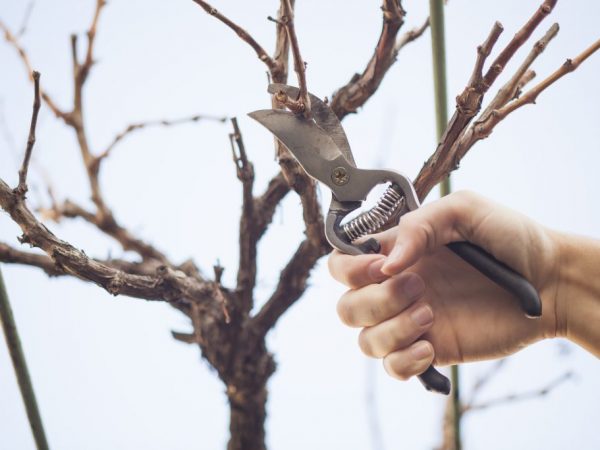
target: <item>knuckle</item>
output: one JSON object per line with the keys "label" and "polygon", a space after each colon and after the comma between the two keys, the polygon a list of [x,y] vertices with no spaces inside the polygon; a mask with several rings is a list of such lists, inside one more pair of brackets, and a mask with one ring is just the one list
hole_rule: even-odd
{"label": "knuckle", "polygon": [[376,358],[380,356],[378,354],[375,350],[372,340],[369,335],[367,328],[364,328],[359,334],[358,339],[358,343],[359,347],[364,354],[370,357]]}
{"label": "knuckle", "polygon": [[410,377],[412,375],[407,372],[405,363],[404,365],[402,360],[396,355],[389,355],[383,359],[384,368],[387,374],[394,378],[398,379],[402,381],[407,381]]}
{"label": "knuckle", "polygon": [[412,238],[412,239],[417,240],[421,243],[422,247],[428,250],[434,249],[437,241],[437,238],[435,229],[429,221],[425,220],[420,216],[407,214],[406,216],[402,218],[400,223],[404,222],[404,228]]}
{"label": "knuckle", "polygon": [[345,325],[349,326],[353,326],[354,322],[354,311],[348,298],[347,294],[344,294],[340,299],[337,304],[337,313],[340,319]]}

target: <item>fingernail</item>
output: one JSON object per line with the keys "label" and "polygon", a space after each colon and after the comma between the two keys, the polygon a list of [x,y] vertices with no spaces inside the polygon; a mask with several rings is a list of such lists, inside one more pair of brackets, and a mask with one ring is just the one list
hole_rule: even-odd
{"label": "fingernail", "polygon": [[383,266],[383,270],[384,270],[392,264],[400,260],[404,252],[404,249],[402,245],[396,245],[392,250],[390,254],[388,255],[384,265]]}
{"label": "fingernail", "polygon": [[421,297],[425,290],[425,286],[422,280],[418,275],[411,273],[407,273],[402,277],[401,290],[409,300],[415,300]]}
{"label": "fingernail", "polygon": [[414,358],[418,360],[424,359],[430,356],[430,352],[431,352],[430,346],[427,342],[423,341],[420,341],[413,345],[410,351]]}
{"label": "fingernail", "polygon": [[382,281],[387,277],[381,270],[385,262],[385,258],[380,258],[369,265],[367,270],[369,276],[371,280],[376,281]]}
{"label": "fingernail", "polygon": [[387,260],[391,262],[399,260],[403,254],[404,248],[400,243],[393,248],[391,253],[388,255]]}
{"label": "fingernail", "polygon": [[410,314],[411,320],[418,325],[422,327],[431,324],[433,321],[433,313],[431,309],[428,305],[422,304],[415,310]]}

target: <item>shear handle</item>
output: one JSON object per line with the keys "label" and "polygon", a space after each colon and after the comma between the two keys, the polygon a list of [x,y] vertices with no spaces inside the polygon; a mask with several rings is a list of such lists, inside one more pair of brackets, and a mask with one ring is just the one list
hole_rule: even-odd
{"label": "shear handle", "polygon": [[[515,296],[519,300],[521,308],[525,313],[527,317],[534,318],[541,316],[542,312],[542,305],[537,291],[525,278],[481,248],[469,242],[455,242],[447,244],[448,248],[491,280]],[[341,233],[340,224],[346,215],[360,206],[360,202],[341,202],[333,198],[329,213],[326,221],[326,235],[334,247],[346,253],[353,254],[376,253],[380,252],[380,245],[375,239],[371,238],[359,244],[352,243]],[[432,365],[418,377],[427,390],[448,395],[451,389],[451,384],[449,379],[436,370]],[[411,196],[414,191],[404,192],[405,198]]]}

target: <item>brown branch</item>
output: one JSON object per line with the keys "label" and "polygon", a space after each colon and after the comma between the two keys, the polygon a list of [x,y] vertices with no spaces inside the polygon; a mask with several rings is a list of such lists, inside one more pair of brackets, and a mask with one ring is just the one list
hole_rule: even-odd
{"label": "brown branch", "polygon": [[546,89],[565,75],[576,70],[580,65],[583,62],[594,53],[600,49],[600,38],[579,55],[573,59],[567,59],[563,65],[544,80],[514,101],[506,105],[498,111],[500,117],[504,118],[509,114],[519,108],[527,104],[533,104],[541,93]]}
{"label": "brown branch", "polygon": [[27,176],[28,170],[33,148],[36,138],[35,134],[36,130],[37,120],[41,104],[40,99],[40,73],[35,71],[31,74],[34,80],[34,96],[33,109],[26,149],[22,165],[19,171],[19,181],[16,190],[17,194],[22,197],[25,196],[28,189],[27,184]]}
{"label": "brown branch", "polygon": [[164,264],[169,264],[167,257],[152,245],[132,235],[128,230],[117,223],[112,215],[101,217],[89,211],[72,201],[67,199],[61,204],[55,204],[50,208],[41,210],[42,214],[58,223],[61,218],[80,218],[95,226],[100,230],[120,243],[123,249],[127,251],[133,251],[137,253],[144,259],[153,259],[159,261]]}
{"label": "brown branch", "polygon": [[290,190],[290,188],[281,172],[279,172],[276,176],[271,179],[264,193],[255,199],[255,215],[257,235],[258,240],[262,236],[273,219],[273,216],[277,207]]}
{"label": "brown branch", "polygon": [[4,263],[10,263],[21,264],[36,267],[41,269],[49,276],[56,276],[65,275],[65,271],[60,268],[51,258],[44,254],[38,254],[30,252],[26,252],[18,250],[0,241],[0,261]]}
{"label": "brown branch", "polygon": [[295,253],[281,273],[277,287],[271,296],[256,315],[250,320],[250,326],[254,329],[258,336],[263,336],[267,334],[269,330],[273,328],[277,321],[304,293],[307,287],[307,282],[310,272],[318,260],[331,250],[328,244],[316,245],[308,239],[304,239],[299,246]]}
{"label": "brown branch", "polygon": [[518,98],[522,94],[522,90],[524,87],[526,85],[533,80],[536,76],[536,72],[533,70],[528,70],[519,81],[517,84],[517,88],[514,95],[512,99],[514,99]]}
{"label": "brown branch", "polygon": [[527,41],[533,32],[546,16],[551,13],[558,0],[545,0],[536,11],[526,24],[517,32],[509,43],[500,53],[492,63],[483,79],[483,84],[489,88],[504,69],[506,65],[514,55],[519,48]]}
{"label": "brown branch", "polygon": [[252,163],[248,160],[240,129],[236,118],[232,118],[233,133],[229,134],[233,158],[236,168],[237,177],[242,183],[242,210],[240,219],[239,238],[239,263],[237,277],[237,288],[241,301],[241,309],[247,313],[252,308],[253,298],[253,291],[256,281],[257,238],[255,224],[255,204],[253,196],[254,170]]}
{"label": "brown branch", "polygon": [[340,120],[348,114],[353,113],[369,99],[378,88],[389,68],[395,60],[397,53],[395,49],[397,34],[404,22],[405,13],[399,0],[384,0],[382,8],[383,12],[383,27],[375,51],[362,74],[355,74],[349,82],[334,93],[331,103],[331,107]]}
{"label": "brown branch", "polygon": [[268,55],[268,54],[248,32],[225,16],[207,2],[203,0],[192,0],[205,10],[209,14],[213,16],[223,23],[235,32],[238,36],[252,47],[260,60],[266,64],[271,74],[278,72],[281,68],[279,63]]}
{"label": "brown branch", "polygon": [[26,33],[29,20],[31,16],[32,10],[33,12],[35,2],[34,0],[30,0],[27,5],[19,30],[16,34],[17,38],[22,36]]}
{"label": "brown branch", "polygon": [[[496,126],[510,114],[519,108],[527,104],[533,104],[541,92],[557,81],[563,76],[575,70],[579,65],[600,48],[600,40],[598,40],[573,60],[568,60],[557,70],[530,90],[524,94],[511,101],[498,109],[494,109],[481,118],[477,120],[469,130],[460,139],[452,150],[456,159],[461,159],[476,142],[487,137],[492,133]],[[518,92],[520,84],[527,80],[531,75],[526,76],[527,72],[525,72],[515,87],[515,94]],[[538,50],[534,48],[527,59],[529,60],[532,54]]]}
{"label": "brown branch", "polygon": [[279,20],[285,25],[292,51],[294,63],[294,68],[297,74],[299,91],[298,98],[296,99],[299,103],[299,109],[307,119],[311,119],[311,107],[310,100],[308,93],[306,78],[306,64],[302,58],[297,37],[295,30],[294,17],[294,12],[293,7],[289,0],[282,0],[281,5],[282,5],[283,13]]}
{"label": "brown branch", "polygon": [[507,396],[494,399],[478,404],[472,404],[464,405],[463,408],[462,413],[486,409],[508,403],[512,403],[546,396],[563,383],[573,377],[573,372],[567,372],[562,375],[545,386],[544,387],[527,392],[507,395]]}
{"label": "brown branch", "polygon": [[478,54],[475,66],[467,87],[457,98],[456,111],[450,120],[438,146],[433,154],[426,162],[414,182],[419,197],[423,199],[437,183],[458,167],[461,156],[452,149],[458,140],[465,131],[472,119],[479,113],[484,96],[505,66],[515,53],[526,41],[541,22],[552,10],[557,0],[545,0],[530,19],[521,28],[493,62],[485,75],[483,75],[483,66],[492,49],[503,29],[500,23],[496,22],[485,42],[478,49]]}
{"label": "brown branch", "polygon": [[105,149],[105,150],[96,157],[94,163],[96,166],[100,164],[103,159],[108,157],[116,145],[117,146],[125,137],[134,132],[145,128],[158,126],[169,127],[188,123],[197,122],[203,120],[216,121],[224,123],[227,119],[226,117],[221,117],[206,115],[193,115],[193,116],[176,119],[168,120],[167,119],[133,123],[127,126],[124,130],[117,134],[110,144]]}
{"label": "brown branch", "polygon": [[[0,262],[24,265],[40,268],[49,276],[64,276],[71,275],[46,254],[41,254],[19,250],[0,241]],[[151,262],[134,262],[117,259],[100,260],[94,258],[94,261],[110,267],[114,269],[137,275],[154,276],[161,264]]]}
{"label": "brown branch", "polygon": [[22,243],[27,243],[44,251],[54,262],[57,267],[69,274],[88,281],[94,282],[114,295],[123,295],[150,300],[160,300],[173,301],[184,298],[194,301],[204,300],[214,295],[213,288],[209,283],[199,282],[196,278],[190,277],[181,271],[177,271],[165,266],[160,266],[155,275],[151,276],[130,274],[90,258],[83,252],[57,237],[46,227],[37,220],[24,203],[4,181],[0,180],[0,205],[21,228],[23,235],[20,239]]}
{"label": "brown branch", "polygon": [[86,55],[83,63],[79,65],[78,76],[78,84],[83,85],[85,82],[92,66],[94,62],[93,57],[93,50],[99,17],[103,8],[106,4],[106,0],[97,0],[94,15],[91,24],[86,33],[88,39]]}
{"label": "brown branch", "polygon": [[472,388],[470,394],[470,400],[465,404],[474,404],[477,396],[486,385],[499,373],[503,365],[508,361],[505,357],[494,362],[491,368],[485,373],[477,379]]}
{"label": "brown branch", "polygon": [[421,37],[424,33],[430,26],[430,21],[428,16],[427,18],[421,26],[408,31],[403,34],[396,42],[394,48],[395,58],[403,47]]}
{"label": "brown branch", "polygon": [[535,43],[532,49],[517,70],[506,84],[498,90],[497,94],[481,114],[476,122],[485,121],[487,117],[493,110],[501,107],[517,96],[518,91],[527,81],[524,77],[530,67],[537,58],[545,49],[551,40],[558,34],[559,28],[558,24],[554,23],[542,38]]}
{"label": "brown branch", "polygon": [[[29,79],[33,82],[33,73],[34,71],[27,54],[23,47],[20,44],[17,38],[4,23],[0,20],[0,30],[2,30],[6,41],[16,50],[19,55],[21,60],[23,63],[28,74]],[[41,97],[54,114],[55,116],[64,120],[68,114],[61,110],[47,93],[43,89],[39,91]]]}

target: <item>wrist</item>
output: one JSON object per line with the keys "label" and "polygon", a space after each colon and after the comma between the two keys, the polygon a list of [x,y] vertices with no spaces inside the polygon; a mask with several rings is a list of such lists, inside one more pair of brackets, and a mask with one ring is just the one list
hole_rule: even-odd
{"label": "wrist", "polygon": [[558,252],[553,301],[555,321],[556,321],[555,336],[567,338],[590,351],[600,357],[600,241],[589,238],[555,232]]}

